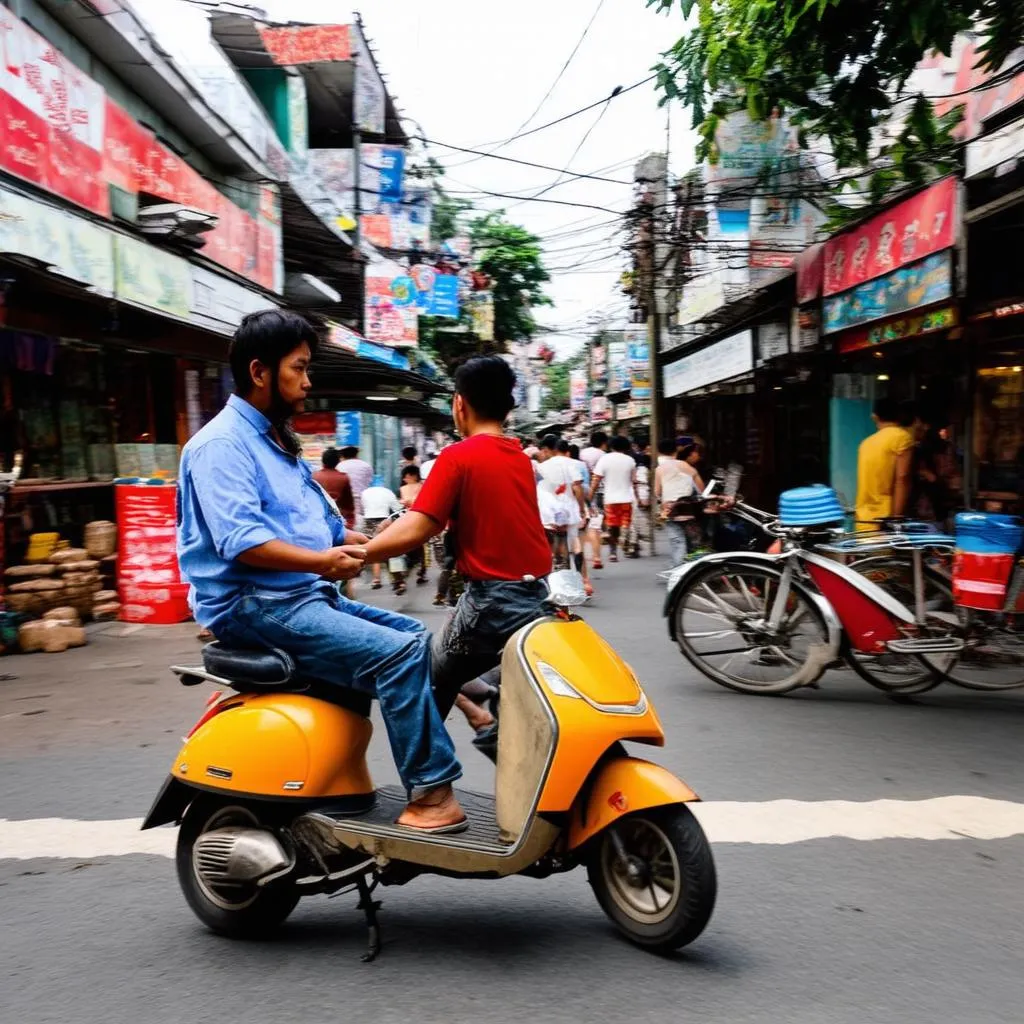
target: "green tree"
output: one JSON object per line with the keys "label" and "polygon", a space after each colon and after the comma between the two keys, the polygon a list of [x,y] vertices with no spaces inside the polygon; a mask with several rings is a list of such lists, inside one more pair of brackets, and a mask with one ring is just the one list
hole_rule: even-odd
{"label": "green tree", "polygon": [[[981,35],[981,67],[996,72],[1024,40],[1024,4],[1019,0],[646,0],[647,4],[667,12],[679,6],[687,19],[695,13],[695,25],[666,52],[655,69],[664,100],[680,99],[690,110],[701,139],[697,157],[715,161],[714,137],[721,117],[744,108],[754,120],[763,120],[778,110],[800,131],[802,145],[811,137],[828,139],[839,168],[866,167],[871,157],[881,157],[869,178],[869,199],[878,201],[902,185],[918,185],[956,168],[959,151],[951,134],[959,119],[958,111],[938,119],[926,97],[907,93],[907,80],[925,55],[937,51],[949,56],[956,34],[973,29]],[[898,101],[910,106],[894,143],[878,154],[871,152],[875,129],[895,116]]]}

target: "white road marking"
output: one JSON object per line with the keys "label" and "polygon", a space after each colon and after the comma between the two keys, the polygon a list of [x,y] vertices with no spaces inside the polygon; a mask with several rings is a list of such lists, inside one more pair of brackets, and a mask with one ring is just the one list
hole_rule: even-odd
{"label": "white road marking", "polygon": [[[691,805],[712,843],[783,845],[825,838],[840,838],[864,841],[891,839],[929,840],[954,839],[995,840],[1024,834],[1024,803],[970,796],[949,796],[924,800],[824,801],[779,800],[760,802],[717,801]],[[89,821],[55,818],[21,820],[0,819],[0,860],[50,858],[83,860],[133,854],[173,857],[177,831],[169,828],[139,832],[140,819]]]}

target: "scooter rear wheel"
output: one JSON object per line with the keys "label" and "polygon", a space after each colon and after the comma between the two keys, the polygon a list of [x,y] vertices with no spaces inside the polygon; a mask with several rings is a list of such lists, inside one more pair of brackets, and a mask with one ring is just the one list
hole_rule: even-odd
{"label": "scooter rear wheel", "polygon": [[710,846],[697,819],[685,805],[679,804],[638,812],[627,816],[595,838],[588,861],[588,877],[601,907],[627,940],[645,948],[665,953],[694,941],[706,927],[714,907],[717,888],[716,874]]}
{"label": "scooter rear wheel", "polygon": [[296,889],[285,881],[270,884],[265,887],[221,888],[208,884],[198,871],[194,852],[195,844],[203,833],[231,825],[259,827],[263,824],[253,808],[232,800],[202,797],[192,803],[184,817],[179,832],[176,853],[176,867],[183,894],[194,913],[212,932],[234,938],[261,938],[275,931],[292,912],[301,896]]}

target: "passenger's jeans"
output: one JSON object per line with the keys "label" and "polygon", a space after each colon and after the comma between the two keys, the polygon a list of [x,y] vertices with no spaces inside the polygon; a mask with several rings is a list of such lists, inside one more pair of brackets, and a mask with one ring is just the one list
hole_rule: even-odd
{"label": "passenger's jeans", "polygon": [[672,567],[680,566],[685,560],[688,552],[686,530],[684,522],[668,520],[665,525],[669,540],[671,563]]}
{"label": "passenger's jeans", "polygon": [[489,580],[468,582],[453,614],[433,640],[433,673],[436,699],[443,718],[449,712],[460,689],[463,685],[498,665],[505,642],[521,627],[545,614],[544,601],[548,594],[547,585],[541,581],[531,582]]}
{"label": "passenger's jeans", "polygon": [[292,656],[300,673],[313,679],[374,694],[378,700],[399,774],[408,792],[427,789],[456,780],[462,773],[454,748],[435,703],[431,687],[429,638],[422,624],[414,619],[347,599],[331,584],[321,583],[303,592],[283,594],[251,588],[240,597],[228,622],[217,626],[217,637],[230,646],[282,649]]}

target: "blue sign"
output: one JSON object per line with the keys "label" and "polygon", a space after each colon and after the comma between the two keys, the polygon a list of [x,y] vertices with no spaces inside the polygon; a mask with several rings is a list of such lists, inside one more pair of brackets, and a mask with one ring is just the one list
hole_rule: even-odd
{"label": "blue sign", "polygon": [[349,446],[359,446],[361,434],[361,417],[358,411],[336,412],[336,445],[339,450]]}
{"label": "blue sign", "polygon": [[824,315],[823,334],[828,334],[949,299],[952,294],[952,254],[948,250],[928,257],[914,264],[900,268],[880,278],[867,282],[840,294],[826,298],[823,304]]}
{"label": "blue sign", "polygon": [[435,280],[427,310],[428,315],[453,318],[457,319],[460,315],[459,288],[459,281],[457,275],[438,275]]}

